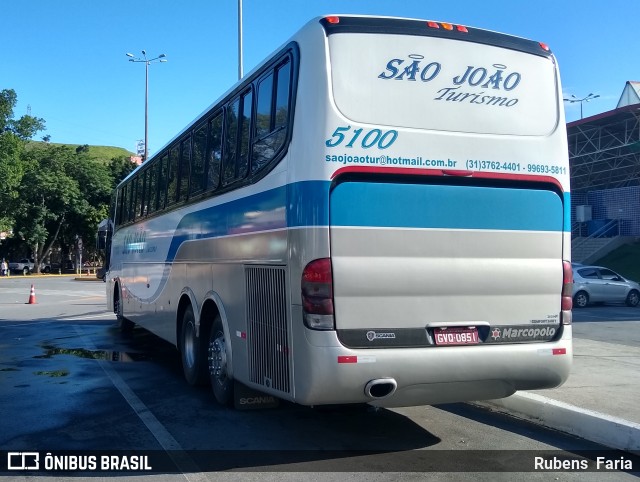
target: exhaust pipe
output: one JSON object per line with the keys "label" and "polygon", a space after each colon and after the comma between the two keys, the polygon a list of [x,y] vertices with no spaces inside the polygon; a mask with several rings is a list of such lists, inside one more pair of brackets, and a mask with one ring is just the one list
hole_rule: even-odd
{"label": "exhaust pipe", "polygon": [[380,399],[388,397],[392,395],[396,391],[397,387],[397,382],[392,378],[381,378],[372,380],[367,383],[364,390],[366,395],[374,399]]}

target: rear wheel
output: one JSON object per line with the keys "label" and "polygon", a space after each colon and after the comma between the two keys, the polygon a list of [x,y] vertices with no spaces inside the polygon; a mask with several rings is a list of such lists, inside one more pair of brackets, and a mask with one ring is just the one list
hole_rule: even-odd
{"label": "rear wheel", "polygon": [[29,269],[28,267],[24,267],[22,271],[23,275],[25,275],[25,276],[29,274]]}
{"label": "rear wheel", "polygon": [[626,300],[626,304],[631,307],[634,307],[638,305],[640,301],[640,293],[636,290],[631,290],[627,296]]}
{"label": "rear wheel", "polygon": [[184,313],[182,323],[181,341],[180,350],[184,374],[186,379],[190,385],[200,385],[207,383],[207,370],[208,366],[207,361],[207,345],[202,336],[198,337],[196,327],[195,318],[192,306],[189,304]]}
{"label": "rear wheel", "polygon": [[579,291],[574,297],[574,305],[577,307],[582,308],[586,307],[589,301],[589,295],[584,291]]}
{"label": "rear wheel", "polygon": [[217,402],[224,406],[230,406],[233,402],[233,392],[234,382],[228,372],[228,345],[229,341],[225,338],[223,327],[220,316],[218,314],[213,322],[210,334],[208,346],[208,364],[210,379],[214,396]]}

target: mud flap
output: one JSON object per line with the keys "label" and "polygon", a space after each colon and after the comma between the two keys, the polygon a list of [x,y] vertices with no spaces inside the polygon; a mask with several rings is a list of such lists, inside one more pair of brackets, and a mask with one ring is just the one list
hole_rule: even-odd
{"label": "mud flap", "polygon": [[279,398],[264,393],[249,387],[237,381],[234,381],[234,406],[236,410],[252,410],[272,408],[277,408],[279,405]]}

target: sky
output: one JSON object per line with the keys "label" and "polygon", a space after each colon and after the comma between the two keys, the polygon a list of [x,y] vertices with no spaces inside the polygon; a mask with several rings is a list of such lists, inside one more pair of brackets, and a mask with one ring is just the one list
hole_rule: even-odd
{"label": "sky", "polygon": [[[28,114],[45,119],[47,128],[36,139],[49,134],[51,142],[124,147],[134,153],[137,141],[144,139],[145,64],[128,62],[127,52],[140,57],[144,49],[149,59],[165,53],[167,62],[149,65],[148,112],[149,154],[159,150],[238,80],[237,0],[28,0],[0,0],[0,90],[13,89],[18,97],[15,118]],[[640,6],[639,0],[539,0],[535,1],[419,0],[243,0],[243,69],[247,73],[287,41],[297,30],[314,17],[339,13],[396,16],[449,22],[507,33],[547,43],[558,59],[565,97],[583,98],[591,93],[600,97],[583,104],[584,117],[615,109],[627,80],[640,81],[638,54]],[[580,119],[580,103],[565,104],[567,122]]]}

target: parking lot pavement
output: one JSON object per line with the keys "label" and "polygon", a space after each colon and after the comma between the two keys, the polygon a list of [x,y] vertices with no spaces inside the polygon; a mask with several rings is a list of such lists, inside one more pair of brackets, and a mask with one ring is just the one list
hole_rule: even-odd
{"label": "parking lot pavement", "polygon": [[614,448],[631,451],[640,450],[640,405],[638,401],[638,389],[640,382],[640,309],[611,305],[589,307],[574,311],[573,337],[573,367],[568,381],[560,387],[549,390],[519,392],[503,400],[494,400],[481,404],[502,411],[507,411],[544,425]]}

